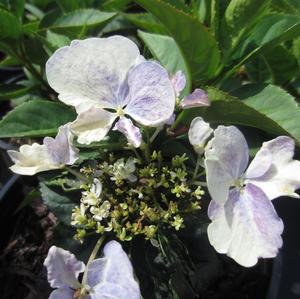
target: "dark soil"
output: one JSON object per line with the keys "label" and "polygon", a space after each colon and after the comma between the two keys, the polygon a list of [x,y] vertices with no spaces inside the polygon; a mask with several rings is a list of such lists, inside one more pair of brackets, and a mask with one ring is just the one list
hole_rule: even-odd
{"label": "dark soil", "polygon": [[11,231],[11,235],[2,249],[0,253],[0,287],[2,299],[32,299],[36,298],[43,299],[48,297],[51,290],[48,284],[45,270],[43,266],[43,262],[46,256],[51,243],[53,226],[55,222],[54,216],[48,210],[41,200],[37,199],[30,206],[25,208],[19,213],[13,216],[14,222],[13,227],[8,227],[8,231]]}

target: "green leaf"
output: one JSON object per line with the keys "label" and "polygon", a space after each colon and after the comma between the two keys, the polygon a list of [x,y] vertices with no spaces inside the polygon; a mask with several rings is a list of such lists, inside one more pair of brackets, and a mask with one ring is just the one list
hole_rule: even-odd
{"label": "green leaf", "polygon": [[59,48],[70,44],[71,43],[71,39],[68,37],[67,36],[55,33],[49,30],[47,30],[46,38],[49,45],[50,46],[52,51],[53,51]]}
{"label": "green leaf", "polygon": [[151,14],[147,13],[127,13],[129,14],[125,14],[126,19],[134,25],[141,29],[149,31],[155,33],[159,33],[163,34],[167,33],[167,32],[163,25],[160,24]]}
{"label": "green leaf", "polygon": [[221,47],[229,50],[227,54],[233,49],[237,46],[240,40],[253,26],[258,20],[266,11],[271,1],[269,0],[231,0],[225,12],[225,15],[221,27],[221,39],[223,47]]}
{"label": "green leaf", "polygon": [[1,0],[0,3],[0,4],[3,3],[7,8],[9,10],[15,15],[19,18],[21,18],[23,14],[24,10],[25,0],[4,0],[6,1]]}
{"label": "green leaf", "polygon": [[232,93],[234,96],[225,93],[219,90],[212,88],[208,88],[208,94],[211,101],[211,106],[207,108],[201,108],[185,110],[176,122],[188,125],[195,116],[202,116],[207,121],[214,123],[219,123],[243,125],[258,128],[269,133],[276,135],[289,135],[294,138],[298,146],[300,146],[300,108],[292,96],[277,86],[262,84],[253,85],[249,84],[238,89]]}
{"label": "green leaf", "polygon": [[21,26],[16,16],[9,12],[5,10],[0,8],[0,39],[18,39],[21,35]]}
{"label": "green leaf", "polygon": [[77,29],[82,30],[82,27],[90,28],[96,26],[103,26],[109,21],[116,16],[116,13],[103,12],[95,9],[81,9],[63,15],[56,19],[48,28],[49,29],[61,32],[63,33],[66,29]]}
{"label": "green leaf", "polygon": [[19,106],[7,114],[0,122],[0,138],[13,137],[24,137],[26,136],[35,137],[55,135],[58,127],[75,119],[75,112],[65,105],[59,103],[42,100],[32,100]]}
{"label": "green leaf", "polygon": [[252,32],[251,35],[243,44],[234,54],[234,58],[237,63],[226,75],[223,75],[223,79],[233,74],[243,65],[247,62],[277,46],[283,42],[294,38],[299,36],[300,32],[300,17],[297,16],[287,15],[272,14],[263,18],[255,27]]}
{"label": "green leaf", "polygon": [[148,33],[139,31],[138,36],[142,39],[149,49],[154,57],[161,62],[164,67],[168,70],[169,74],[175,74],[176,71],[181,70],[186,74],[187,83],[183,95],[189,92],[191,88],[191,75],[184,59],[178,47],[173,38],[167,36]]}
{"label": "green leaf", "polygon": [[251,78],[253,82],[267,83],[271,83],[277,85],[282,85],[287,83],[300,74],[300,68],[298,64],[297,59],[286,49],[282,46],[278,46],[275,48],[265,52],[264,55],[260,56],[256,59],[246,65],[247,72]]}
{"label": "green leaf", "polygon": [[4,85],[0,85],[0,101],[3,100],[7,100],[18,97],[22,96],[28,92],[33,87],[28,87],[15,84],[6,84]]}
{"label": "green leaf", "polygon": [[43,200],[45,203],[58,219],[61,222],[66,225],[70,225],[72,209],[75,207],[75,203],[68,197],[64,195],[59,194],[55,188],[51,189],[44,183],[40,183],[40,190]]}
{"label": "green leaf", "polygon": [[56,0],[56,2],[61,9],[65,12],[73,11],[81,8],[84,7],[84,1],[80,0]]}
{"label": "green leaf", "polygon": [[132,0],[107,0],[101,5],[101,9],[105,10],[106,11],[124,11],[128,5],[131,1]]}
{"label": "green leaf", "polygon": [[200,84],[215,76],[220,66],[220,55],[216,41],[213,36],[208,30],[200,21],[169,4],[159,0],[135,0],[135,2],[139,4],[159,19],[160,22],[165,25],[166,28],[177,44],[178,48],[180,49],[196,85]]}

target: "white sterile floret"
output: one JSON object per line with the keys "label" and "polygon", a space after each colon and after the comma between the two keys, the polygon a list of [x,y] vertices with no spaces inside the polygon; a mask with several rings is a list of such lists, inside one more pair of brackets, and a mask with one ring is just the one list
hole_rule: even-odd
{"label": "white sterile floret", "polygon": [[197,117],[192,120],[188,134],[189,140],[190,142],[193,146],[195,150],[198,154],[203,154],[206,143],[208,139],[213,132],[213,130],[210,126],[209,123],[205,122],[202,117]]}
{"label": "white sterile floret", "polygon": [[78,137],[78,142],[86,144],[103,139],[110,129],[113,123],[117,120],[115,128],[125,134],[129,143],[138,148],[141,142],[141,136],[138,132],[138,128],[126,119],[127,115],[140,124],[154,127],[159,126],[171,117],[175,106],[175,93],[167,72],[159,63],[152,61],[147,61],[141,56],[138,48],[130,39],[120,36],[113,36],[106,38],[94,38],[73,41],[71,45],[57,50],[48,61],[46,67],[46,74],[50,86],[59,93],[59,99],[65,103],[74,106],[79,115],[72,125],[72,130]]}
{"label": "white sterile floret", "polygon": [[33,175],[39,172],[49,170],[62,168],[65,165],[71,165],[79,158],[78,150],[72,145],[73,137],[69,129],[69,124],[60,127],[57,135],[55,138],[45,137],[42,145],[35,143],[31,145],[22,145],[19,149],[19,151],[9,150],[8,154],[14,163],[16,163],[9,168],[14,172],[23,175]]}

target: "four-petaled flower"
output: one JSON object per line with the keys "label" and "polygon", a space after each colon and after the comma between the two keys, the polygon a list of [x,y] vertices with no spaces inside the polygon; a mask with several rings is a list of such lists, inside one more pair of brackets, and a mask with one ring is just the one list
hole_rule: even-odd
{"label": "four-petaled flower", "polygon": [[[49,299],[103,299],[140,299],[141,294],[138,283],[134,279],[132,266],[126,254],[119,243],[115,241],[111,241],[104,246],[104,257],[96,259],[85,266],[83,262],[77,260],[73,254],[63,249],[53,246],[50,249],[44,263],[47,269],[48,279],[51,287],[56,289],[50,295]],[[83,284],[78,281],[79,274],[87,270],[86,277],[86,284]]]}
{"label": "four-petaled flower", "polygon": [[278,250],[282,245],[281,234],[283,230],[283,224],[276,212],[270,200],[282,195],[293,196],[298,196],[294,191],[300,187],[300,161],[293,160],[294,148],[294,142],[290,137],[281,136],[263,144],[248,168],[249,152],[248,145],[242,133],[235,127],[219,126],[214,132],[214,137],[208,144],[205,151],[205,166],[207,178],[208,189],[212,199],[207,213],[212,221],[208,228],[208,235],[210,242],[218,252],[225,253],[242,265],[248,267],[253,266],[257,261],[259,257],[268,258],[276,256]]}
{"label": "four-petaled flower", "polygon": [[175,93],[167,72],[159,63],[152,61],[147,61],[141,56],[138,48],[130,39],[120,36],[113,36],[106,38],[91,38],[84,40],[75,40],[68,46],[58,49],[48,61],[46,65],[46,74],[50,86],[59,93],[59,99],[65,103],[74,106],[79,115],[72,125],[72,130],[78,137],[78,142],[86,144],[103,139],[117,119],[114,129],[121,131],[127,138],[129,143],[135,147],[139,147],[142,140],[140,131],[127,116],[129,116],[141,125],[155,127],[159,126],[167,121],[172,115],[175,105]]}

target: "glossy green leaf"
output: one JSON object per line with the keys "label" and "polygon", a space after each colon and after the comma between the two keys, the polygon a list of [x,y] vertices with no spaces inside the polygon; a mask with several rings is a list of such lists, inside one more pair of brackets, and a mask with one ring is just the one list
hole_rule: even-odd
{"label": "glossy green leaf", "polygon": [[[52,23],[51,22],[54,16],[51,15],[52,19],[48,22],[42,22],[41,25],[42,26],[48,25],[48,29],[58,31],[64,33],[65,30],[70,29],[77,29],[82,30],[83,26],[84,27],[88,28],[96,26],[102,26],[106,24],[110,20],[116,16],[116,13],[103,12],[95,9],[81,9],[63,15],[54,20]],[[51,24],[46,24],[50,22]]]}
{"label": "glossy green leaf", "polygon": [[203,24],[193,16],[187,14],[173,6],[163,1],[157,0],[134,0],[160,20],[159,21],[166,26],[166,28],[175,41],[182,54],[191,73],[195,84],[200,84],[215,76],[220,64],[220,55],[216,41],[213,36]]}
{"label": "glossy green leaf", "polygon": [[181,70],[185,73],[187,81],[186,87],[183,93],[188,93],[191,88],[191,75],[184,59],[178,47],[173,38],[167,36],[148,33],[140,31],[139,30],[138,35],[142,39],[149,49],[154,57],[161,62],[161,63],[168,71],[170,75],[175,74],[176,71]]}
{"label": "glossy green leaf", "polygon": [[58,219],[58,220],[64,224],[69,225],[70,226],[72,209],[75,207],[75,203],[68,197],[64,194],[63,196],[59,193],[53,188],[50,189],[45,183],[40,183],[40,190],[43,200],[45,203]]}
{"label": "glossy green leaf", "polygon": [[149,31],[155,33],[161,33],[166,34],[167,32],[163,25],[156,20],[151,14],[147,13],[127,13],[129,14],[125,14],[126,19],[131,23],[141,29]]}
{"label": "glossy green leaf", "polygon": [[21,26],[16,16],[9,12],[5,10],[0,8],[0,39],[17,39],[20,37],[21,33]]}
{"label": "glossy green leaf", "polygon": [[266,11],[271,1],[269,0],[231,0],[225,12],[225,15],[222,23],[221,28],[222,33],[221,38],[223,48],[228,49],[228,53],[237,46],[242,37],[247,33],[258,20]]}
{"label": "glossy green leaf", "polygon": [[59,48],[70,44],[71,43],[71,39],[68,37],[67,36],[55,33],[49,30],[47,30],[46,38],[48,43],[52,50],[55,50]]}
{"label": "glossy green leaf", "polygon": [[6,115],[0,122],[0,138],[11,137],[22,137],[27,136],[34,137],[54,135],[57,133],[57,128],[62,125],[75,119],[75,112],[65,105],[59,103],[42,100],[32,100],[17,107]]}
{"label": "glossy green leaf", "polygon": [[269,50],[277,46],[283,42],[294,38],[299,36],[300,32],[300,16],[285,15],[277,14],[273,14],[263,18],[255,27],[247,40],[243,44],[235,53],[233,58],[236,60],[236,64],[223,78],[233,74],[244,64],[249,61]]}
{"label": "glossy green leaf", "polygon": [[219,123],[243,125],[258,128],[269,133],[276,135],[289,135],[294,138],[298,146],[300,146],[300,115],[300,110],[299,106],[295,101],[293,97],[282,89],[276,86],[263,84],[251,85],[249,84],[235,91],[232,96],[214,88],[209,88],[208,92],[211,102],[211,106],[207,108],[201,108],[185,110],[177,120],[177,124],[182,123],[188,125],[195,116],[203,116],[205,120],[213,123]]}

